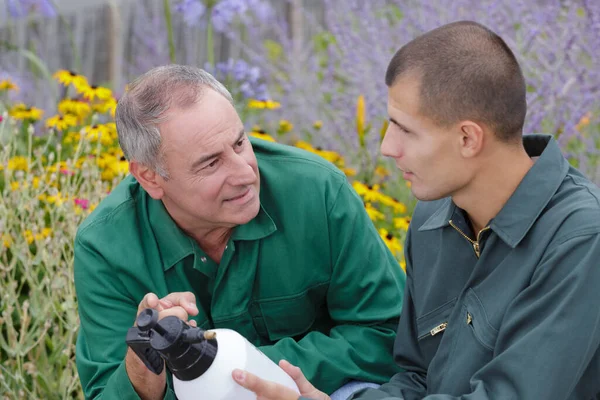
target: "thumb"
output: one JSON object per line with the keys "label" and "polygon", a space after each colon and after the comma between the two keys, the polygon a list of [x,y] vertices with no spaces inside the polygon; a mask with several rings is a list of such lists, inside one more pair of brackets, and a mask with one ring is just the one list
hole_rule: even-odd
{"label": "thumb", "polygon": [[279,362],[279,366],[294,380],[300,391],[300,393],[311,393],[317,389],[308,381],[299,367],[293,365],[284,359]]}

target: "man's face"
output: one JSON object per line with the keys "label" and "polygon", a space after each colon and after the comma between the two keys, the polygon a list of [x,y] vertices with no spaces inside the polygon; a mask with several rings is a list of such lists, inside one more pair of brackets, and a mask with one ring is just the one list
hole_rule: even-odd
{"label": "man's face", "polygon": [[228,228],[247,223],[257,215],[260,206],[259,195],[260,180],[257,162],[251,145],[244,131],[243,125],[233,106],[223,96],[212,90],[207,89],[198,102],[185,110],[170,110],[167,121],[160,125],[163,145],[164,164],[169,174],[169,180],[159,180],[164,193],[162,200],[174,219],[188,229]]}
{"label": "man's face", "polygon": [[460,154],[460,145],[461,137],[459,128],[453,127],[446,129],[439,127],[419,112],[420,105],[419,80],[408,76],[399,78],[388,90],[388,112],[390,119],[390,124],[381,145],[381,151],[383,155],[394,159],[397,167],[402,171],[404,179],[411,183],[411,190],[417,199],[429,201],[438,199],[453,195],[468,183],[470,172]]}

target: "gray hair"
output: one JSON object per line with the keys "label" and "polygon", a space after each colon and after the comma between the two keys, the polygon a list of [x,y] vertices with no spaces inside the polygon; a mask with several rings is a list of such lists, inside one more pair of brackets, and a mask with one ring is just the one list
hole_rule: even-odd
{"label": "gray hair", "polygon": [[190,107],[199,101],[205,89],[211,89],[222,95],[233,105],[233,98],[227,89],[209,73],[197,67],[180,65],[168,65],[152,69],[140,76],[131,83],[123,96],[119,99],[116,110],[116,124],[118,133],[119,143],[127,160],[134,160],[152,169],[165,179],[168,179],[168,172],[163,164],[161,149],[161,134],[158,125],[166,120],[167,111],[172,108],[184,110]]}

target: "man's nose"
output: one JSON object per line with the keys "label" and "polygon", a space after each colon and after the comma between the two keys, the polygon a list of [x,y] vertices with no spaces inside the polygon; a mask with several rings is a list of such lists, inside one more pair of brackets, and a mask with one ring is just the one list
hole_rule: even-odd
{"label": "man's nose", "polygon": [[232,158],[231,156],[229,168],[231,169],[229,182],[233,185],[249,185],[253,183],[256,179],[256,174],[252,166],[247,158],[244,154],[233,153]]}

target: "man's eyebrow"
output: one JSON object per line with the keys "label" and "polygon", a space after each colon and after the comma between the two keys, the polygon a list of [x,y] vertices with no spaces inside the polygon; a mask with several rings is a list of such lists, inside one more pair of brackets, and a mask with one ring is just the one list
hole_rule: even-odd
{"label": "man's eyebrow", "polygon": [[[192,164],[191,171],[195,170],[200,166],[209,160],[218,157],[222,152],[223,151],[219,151],[209,154],[205,155],[201,157]],[[240,141],[245,134],[245,130],[242,128],[239,133],[236,139],[233,143],[233,145]]]}

